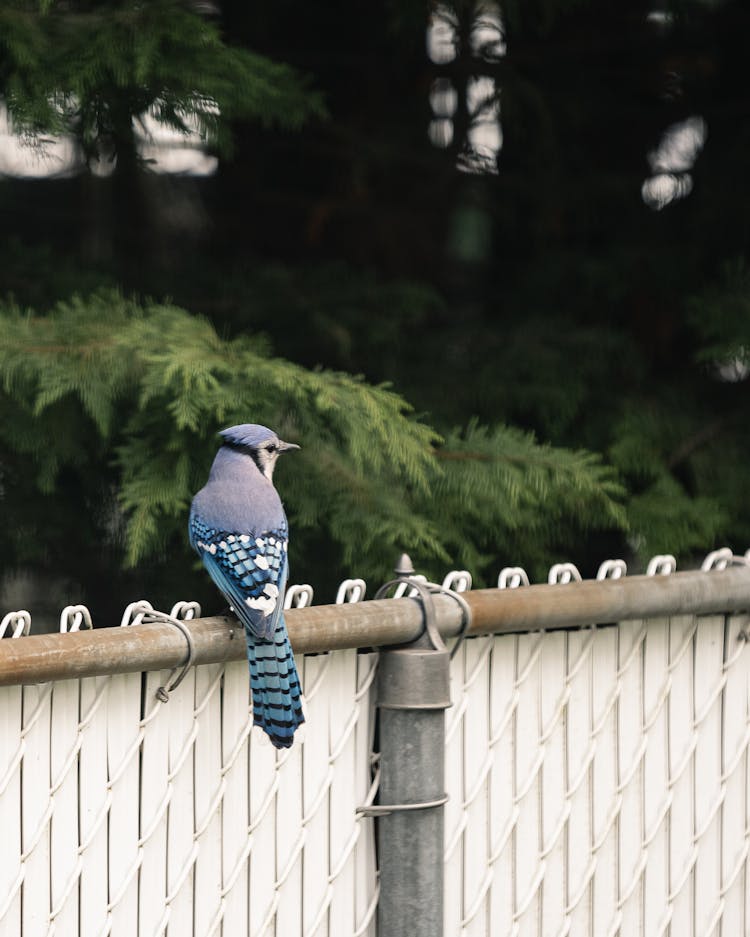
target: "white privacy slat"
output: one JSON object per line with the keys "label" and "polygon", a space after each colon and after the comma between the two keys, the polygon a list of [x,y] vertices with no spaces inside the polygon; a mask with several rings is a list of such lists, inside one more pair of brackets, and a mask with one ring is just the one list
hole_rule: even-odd
{"label": "white privacy slat", "polygon": [[155,695],[158,688],[168,682],[169,671],[147,673],[144,678],[144,722],[141,755],[140,816],[139,840],[143,840],[143,852],[139,880],[139,934],[156,935],[165,914],[165,900],[167,893],[166,864],[167,840],[167,821],[171,791],[169,780],[169,715],[168,706],[159,701]]}
{"label": "white privacy slat", "polygon": [[619,816],[615,824],[619,835],[618,874],[618,905],[623,933],[637,933],[641,925],[642,889],[643,798],[643,770],[641,744],[643,737],[643,642],[645,634],[644,622],[637,620],[622,623],[619,627],[619,696],[617,712],[618,766],[617,772]]}
{"label": "white privacy slat", "polygon": [[544,635],[519,635],[517,648],[518,656],[519,701],[515,713],[515,739],[516,757],[514,787],[514,798],[518,813],[515,835],[516,876],[515,880],[514,915],[521,935],[536,935],[540,911],[539,883],[541,833],[540,812],[540,772],[543,753],[539,745],[542,730],[540,714],[540,683],[539,660]]}
{"label": "white privacy slat", "polygon": [[464,830],[466,819],[464,807],[465,794],[462,764],[464,745],[464,716],[467,705],[465,689],[465,666],[467,642],[463,640],[454,651],[450,666],[450,689],[452,705],[445,713],[446,737],[444,766],[446,789],[450,794],[444,813],[444,823],[446,850],[444,870],[444,933],[459,934],[463,915]]}
{"label": "white privacy slat", "polygon": [[[356,658],[357,678],[357,693],[360,709],[360,714],[355,729],[355,763],[356,767],[354,787],[356,805],[363,805],[368,795],[370,786],[370,771],[362,768],[369,765],[374,743],[374,699],[376,672],[378,660],[377,653],[358,653]],[[355,899],[356,931],[362,931],[362,937],[375,937],[376,916],[372,914],[369,925],[363,929],[366,917],[370,911],[377,888],[374,819],[362,816],[359,820],[360,832],[354,847],[353,863],[355,870]]]}
{"label": "white privacy slat", "polygon": [[511,934],[513,919],[514,820],[515,808],[513,799],[514,753],[514,714],[517,697],[516,680],[516,635],[493,638],[489,695],[489,739],[491,746],[492,763],[489,781],[490,805],[489,835],[492,864],[492,881],[490,891],[490,913],[488,934]]}
{"label": "white privacy slat", "polygon": [[276,802],[276,867],[275,872],[279,901],[276,916],[276,934],[300,934],[302,929],[302,850],[305,833],[302,824],[302,765],[301,746],[297,745],[285,751],[281,757],[278,774],[279,784]]}
{"label": "white privacy slat", "polygon": [[568,805],[565,784],[566,772],[565,727],[567,717],[566,648],[566,634],[558,631],[546,637],[540,656],[540,715],[544,760],[541,771],[541,842],[545,873],[542,897],[542,921],[541,934],[556,935],[563,931],[566,915],[565,880],[566,876],[565,857],[566,810]]}
{"label": "white privacy slat", "polygon": [[723,708],[724,718],[722,748],[722,774],[726,779],[726,796],[724,806],[722,834],[722,888],[725,904],[722,926],[726,934],[747,934],[748,922],[746,916],[748,832],[750,828],[750,815],[748,811],[748,798],[750,794],[750,780],[748,776],[748,747],[750,724],[748,708],[748,677],[740,662],[745,642],[742,636],[750,625],[750,618],[745,615],[735,615],[727,619],[725,653],[726,683]]}
{"label": "white privacy slat", "polygon": [[79,795],[80,843],[82,866],[80,881],[80,915],[81,937],[99,937],[106,927],[108,898],[108,819],[109,797],[107,771],[107,721],[109,676],[82,679],[80,701],[82,733],[79,760]]}
{"label": "white privacy slat", "polygon": [[330,689],[329,730],[330,748],[329,763],[333,771],[330,795],[331,810],[330,814],[329,881],[333,888],[329,916],[331,934],[352,933],[355,926],[354,866],[350,859],[356,828],[356,792],[351,780],[356,775],[354,733],[356,702],[356,650],[349,650],[333,656],[328,677]]}
{"label": "white privacy slat", "polygon": [[193,923],[194,845],[194,731],[195,671],[189,671],[185,678],[171,694],[166,707],[169,721],[168,731],[169,773],[172,789],[168,812],[167,859],[168,937],[181,937],[192,932]]}
{"label": "white privacy slat", "polygon": [[223,784],[221,742],[221,680],[223,672],[222,663],[196,668],[196,739],[194,748],[196,845],[197,851],[195,866],[195,890],[201,900],[195,902],[194,919],[196,934],[209,934],[214,923],[220,918],[222,882],[221,875],[221,801]]}
{"label": "white privacy slat", "polygon": [[50,905],[50,831],[49,827],[50,807],[50,729],[51,687],[48,683],[23,688],[23,717],[25,745],[21,790],[22,818],[22,847],[25,858],[25,873],[22,893],[23,937],[40,937],[47,934]]}
{"label": "white privacy slat", "polygon": [[463,933],[470,937],[487,933],[489,904],[488,900],[490,847],[488,788],[490,763],[488,759],[490,659],[493,637],[466,640],[464,683],[468,711],[472,716],[464,722],[463,785],[466,830],[464,836],[463,913],[464,926]]}
{"label": "white privacy slat", "polygon": [[275,833],[276,803],[279,780],[276,768],[276,751],[264,733],[255,727],[250,736],[250,763],[249,782],[250,828],[254,839],[250,856],[249,896],[250,906],[250,937],[266,937],[275,933],[274,910],[279,902],[275,887],[276,879],[276,854]]}
{"label": "white privacy slat", "polygon": [[595,748],[592,766],[592,855],[594,871],[592,883],[593,899],[593,934],[609,935],[619,916],[617,888],[618,866],[616,810],[617,806],[617,782],[616,709],[619,692],[618,679],[618,633],[616,628],[601,628],[596,631],[592,652],[592,687],[591,692],[592,738]]}
{"label": "white privacy slat", "polygon": [[656,619],[649,622],[645,640],[644,657],[643,709],[646,722],[647,742],[643,760],[644,798],[643,813],[644,845],[648,852],[648,860],[643,875],[643,908],[644,930],[646,937],[660,937],[662,925],[669,913],[669,865],[669,801],[670,797],[668,753],[668,710],[670,679],[669,664],[669,619]]}
{"label": "white privacy slat", "polygon": [[69,680],[57,683],[53,686],[50,743],[52,796],[54,800],[54,808],[51,818],[51,908],[55,928],[58,933],[75,935],[78,931],[79,880],[78,857],[78,761],[76,752],[79,735],[79,703],[80,689],[78,681]]}
{"label": "white privacy slat", "polygon": [[672,912],[671,925],[673,934],[692,934],[694,925],[693,906],[693,883],[694,879],[693,846],[694,819],[693,812],[693,767],[695,759],[693,724],[693,677],[695,665],[694,644],[696,622],[693,616],[673,616],[670,621],[670,665],[672,680],[668,709],[669,729],[669,773],[672,798],[669,826],[669,890]]}
{"label": "white privacy slat", "polygon": [[306,836],[303,854],[303,934],[307,937],[328,935],[328,913],[329,799],[330,776],[328,763],[329,745],[328,704],[326,690],[331,654],[307,656],[303,663],[303,686],[305,698],[306,734],[302,752],[303,768],[303,812]]}
{"label": "white privacy slat", "polygon": [[247,662],[240,661],[226,664],[224,676],[224,700],[222,724],[222,753],[225,787],[222,812],[222,854],[223,888],[226,892],[222,932],[227,936],[248,933],[248,871],[246,855],[253,841],[248,834],[249,821],[248,802],[248,739],[252,716],[249,710],[249,676]]}
{"label": "white privacy slat", "polygon": [[567,770],[566,785],[569,793],[570,813],[568,824],[566,908],[570,917],[570,934],[593,934],[591,914],[591,877],[592,831],[591,817],[593,740],[591,735],[592,691],[592,652],[596,631],[589,629],[585,631],[572,632],[568,636],[568,661],[570,697],[567,712]]}
{"label": "white privacy slat", "polygon": [[132,795],[139,789],[139,735],[141,674],[118,674],[111,678],[108,693],[107,726],[107,755],[109,786],[112,798],[109,814],[109,899],[112,937],[130,937],[137,929],[139,815],[137,797]]}
{"label": "white privacy slat", "polygon": [[710,934],[720,900],[721,858],[722,785],[721,780],[721,726],[724,643],[724,617],[712,616],[701,620],[696,635],[695,653],[696,657],[694,705],[694,729],[696,733],[695,788],[695,814],[697,854],[695,868],[695,928],[697,934]]}
{"label": "white privacy slat", "polygon": [[0,937],[17,937],[21,932],[21,893],[23,870],[21,859],[22,850],[20,805],[21,801],[21,766],[25,743],[22,734],[22,687],[2,687],[0,691],[0,828],[2,832],[4,851],[3,874],[0,880]]}

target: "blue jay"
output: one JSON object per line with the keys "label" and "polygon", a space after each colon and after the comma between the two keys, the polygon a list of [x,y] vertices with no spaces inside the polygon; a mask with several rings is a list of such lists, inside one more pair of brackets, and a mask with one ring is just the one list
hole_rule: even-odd
{"label": "blue jay", "polygon": [[271,479],[279,453],[300,447],[281,441],[272,430],[257,424],[244,424],[226,428],[220,433],[224,441],[214,460],[207,483],[192,500],[189,522],[190,543],[200,556],[211,578],[230,604],[244,626],[255,724],[263,729],[277,748],[291,747],[296,728],[304,721],[300,698],[300,685],[286,629],[283,608],[288,569],[287,551],[288,528],[283,506]]}

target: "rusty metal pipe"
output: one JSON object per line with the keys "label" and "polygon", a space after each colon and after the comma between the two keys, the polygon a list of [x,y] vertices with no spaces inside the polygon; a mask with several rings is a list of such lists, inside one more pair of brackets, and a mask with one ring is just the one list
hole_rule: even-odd
{"label": "rusty metal pipe", "polygon": [[[750,566],[733,566],[721,571],[675,573],[662,576],[637,576],[601,581],[593,580],[557,585],[537,585],[515,589],[486,589],[463,593],[472,613],[471,635],[573,628],[628,619],[681,614],[704,614],[750,610]],[[157,623],[63,634],[48,634],[0,640],[0,685],[27,684],[105,674],[159,670],[178,666],[187,659],[185,636],[168,624]],[[423,618],[417,601],[405,598],[293,609],[285,613],[293,648],[298,654],[356,647],[378,647],[409,643],[420,635]],[[194,644],[196,665],[244,658],[244,642],[235,622],[221,616],[187,622]],[[437,625],[444,638],[457,635],[461,627],[461,610],[449,596],[435,595]]]}

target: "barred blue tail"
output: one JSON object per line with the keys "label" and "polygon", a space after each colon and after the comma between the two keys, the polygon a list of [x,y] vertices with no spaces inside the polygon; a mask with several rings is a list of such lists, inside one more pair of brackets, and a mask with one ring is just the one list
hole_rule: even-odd
{"label": "barred blue tail", "polygon": [[263,640],[250,635],[246,628],[246,635],[254,718],[254,724],[261,727],[268,735],[276,748],[290,748],[296,728],[304,722],[301,704],[301,689],[284,621],[281,614],[272,640]]}

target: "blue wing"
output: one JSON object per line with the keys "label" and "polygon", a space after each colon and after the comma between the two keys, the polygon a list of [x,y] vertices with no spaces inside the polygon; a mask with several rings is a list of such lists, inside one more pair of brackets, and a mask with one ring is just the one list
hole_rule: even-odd
{"label": "blue wing", "polygon": [[190,541],[200,556],[213,581],[227,599],[246,628],[257,638],[269,639],[273,637],[283,606],[288,569],[287,556],[287,526],[252,537],[247,533],[218,530],[208,525],[196,513],[190,516]]}

